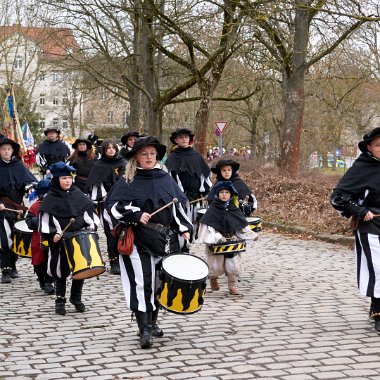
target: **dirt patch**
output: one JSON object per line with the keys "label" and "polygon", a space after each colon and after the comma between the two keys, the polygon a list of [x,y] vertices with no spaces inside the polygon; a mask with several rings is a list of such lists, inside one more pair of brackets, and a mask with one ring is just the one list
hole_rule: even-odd
{"label": "dirt patch", "polygon": [[255,161],[251,160],[241,160],[237,159],[241,164],[240,175],[254,192],[258,200],[258,209],[256,213],[259,216],[265,221],[292,226],[305,228],[316,233],[340,234],[348,236],[352,236],[352,232],[349,227],[349,220],[339,216],[330,203],[330,196],[333,189],[336,185],[341,177],[338,175],[328,175],[315,172],[303,173],[298,180],[293,180],[285,177],[278,174],[277,170],[272,168],[256,167]]}

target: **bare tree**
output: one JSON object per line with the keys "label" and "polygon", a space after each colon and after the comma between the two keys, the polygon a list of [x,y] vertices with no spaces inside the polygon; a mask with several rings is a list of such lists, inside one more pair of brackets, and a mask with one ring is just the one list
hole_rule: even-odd
{"label": "bare tree", "polygon": [[[336,2],[305,0],[283,1],[272,2],[268,5],[264,1],[260,7],[252,7],[251,1],[243,0],[243,7],[251,18],[252,22],[251,27],[254,33],[254,39],[265,47],[269,55],[276,64],[276,68],[281,75],[283,114],[278,123],[281,130],[281,151],[279,164],[283,173],[294,177],[298,176],[300,160],[300,143],[305,103],[305,90],[304,85],[306,72],[316,63],[328,55],[365,23],[379,20],[376,2],[367,1],[359,3],[351,0]],[[374,14],[378,17],[369,16]]]}

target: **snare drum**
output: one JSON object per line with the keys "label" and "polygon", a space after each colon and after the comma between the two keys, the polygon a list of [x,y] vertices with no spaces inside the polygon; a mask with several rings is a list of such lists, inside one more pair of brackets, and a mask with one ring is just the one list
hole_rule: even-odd
{"label": "snare drum", "polygon": [[246,219],[251,230],[255,232],[260,232],[262,229],[262,219],[259,217],[247,217]]}
{"label": "snare drum", "polygon": [[22,221],[16,222],[14,226],[13,247],[13,251],[20,256],[25,257],[31,258],[32,256],[31,244],[33,231],[29,229],[25,221],[23,219]]}
{"label": "snare drum", "polygon": [[203,217],[207,210],[207,208],[201,208],[197,210],[197,219],[198,221]]}
{"label": "snare drum", "polygon": [[80,231],[71,234],[63,240],[64,245],[69,265],[72,272],[72,278],[80,280],[90,278],[104,273],[106,268],[101,256],[98,240],[98,234],[94,232],[84,231]]}
{"label": "snare drum", "polygon": [[220,243],[214,244],[210,244],[209,247],[209,252],[213,255],[222,255],[226,257],[227,258],[231,258],[235,256],[239,253],[244,252],[246,249],[246,244],[245,240],[241,239],[239,240],[232,240]]}
{"label": "snare drum", "polygon": [[203,304],[204,297],[206,286],[206,281],[208,274],[208,264],[196,256],[185,254],[172,254],[165,257],[162,262],[162,268],[160,274],[160,286],[157,298],[160,304],[169,311],[179,314],[191,314],[200,310]]}

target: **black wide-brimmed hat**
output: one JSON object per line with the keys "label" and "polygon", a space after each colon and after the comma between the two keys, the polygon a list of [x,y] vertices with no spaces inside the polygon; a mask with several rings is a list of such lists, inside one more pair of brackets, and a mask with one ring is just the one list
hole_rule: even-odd
{"label": "black wide-brimmed hat", "polygon": [[72,148],[75,149],[77,149],[79,143],[82,142],[86,144],[87,146],[87,150],[91,150],[92,148],[92,144],[88,139],[84,138],[77,138],[73,144],[72,143]]}
{"label": "black wide-brimmed hat", "polygon": [[225,160],[224,159],[219,161],[218,161],[215,167],[211,168],[211,171],[216,174],[220,173],[222,167],[225,166],[230,166],[232,167],[232,171],[235,172],[239,170],[240,166],[241,165],[237,162],[229,159]]}
{"label": "black wide-brimmed hat", "polygon": [[139,137],[135,142],[132,149],[129,151],[125,153],[125,158],[129,159],[130,158],[134,156],[137,151],[147,146],[154,146],[157,151],[158,155],[158,159],[160,160],[165,156],[166,150],[166,146],[160,143],[160,142],[157,137],[151,136],[147,136],[143,137]]}
{"label": "black wide-brimmed hat", "polygon": [[13,140],[12,140],[7,137],[4,137],[0,138],[0,146],[5,145],[3,144],[8,144],[12,146],[13,150],[14,150],[12,154],[14,156],[18,156],[19,154],[20,149],[20,145]]}
{"label": "black wide-brimmed hat", "polygon": [[190,143],[192,143],[194,136],[194,134],[190,129],[186,128],[177,128],[171,135],[170,137],[170,141],[174,144],[176,144],[175,139],[180,135],[187,134],[190,138]]}
{"label": "black wide-brimmed hat", "polygon": [[366,153],[368,152],[367,145],[370,144],[373,139],[380,136],[380,127],[377,127],[363,136],[363,140],[358,143],[358,146],[361,152]]}
{"label": "black wide-brimmed hat", "polygon": [[140,137],[139,133],[135,131],[131,131],[121,137],[121,141],[122,145],[126,145],[129,137],[136,137],[136,138]]}
{"label": "black wide-brimmed hat", "polygon": [[47,133],[51,131],[55,131],[58,134],[60,134],[60,130],[58,128],[54,127],[49,127],[45,129],[44,132],[45,136],[47,136]]}

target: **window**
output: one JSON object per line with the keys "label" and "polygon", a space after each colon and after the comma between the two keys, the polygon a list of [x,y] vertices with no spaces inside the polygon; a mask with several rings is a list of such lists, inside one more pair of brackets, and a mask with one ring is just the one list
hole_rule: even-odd
{"label": "window", "polygon": [[41,71],[39,75],[39,80],[41,81],[45,81],[45,72]]}
{"label": "window", "polygon": [[54,118],[53,121],[53,126],[54,128],[58,128],[59,120],[58,118]]}
{"label": "window", "polygon": [[57,82],[58,80],[59,82],[59,73],[57,72],[53,72],[52,75],[53,81]]}
{"label": "window", "polygon": [[53,103],[54,105],[58,105],[59,103],[58,97],[56,95],[53,99]]}
{"label": "window", "polygon": [[67,129],[68,127],[68,121],[67,120],[63,120],[62,123],[62,128]]}
{"label": "window", "polygon": [[114,112],[112,111],[108,111],[108,122],[112,122],[111,123],[113,122]]}
{"label": "window", "polygon": [[41,119],[39,125],[40,123],[40,127],[42,128],[45,128],[45,119]]}
{"label": "window", "polygon": [[89,121],[92,121],[93,119],[93,111],[87,111],[87,117]]}
{"label": "window", "polygon": [[20,69],[22,68],[23,60],[22,62],[22,57],[18,55],[15,58],[14,64],[14,68],[16,69]]}
{"label": "window", "polygon": [[63,105],[67,105],[68,103],[68,97],[67,96],[63,96],[62,103]]}
{"label": "window", "polygon": [[40,105],[44,105],[45,103],[45,94],[40,94]]}

